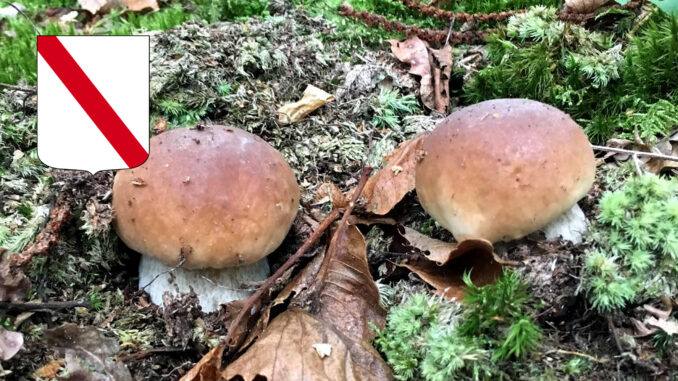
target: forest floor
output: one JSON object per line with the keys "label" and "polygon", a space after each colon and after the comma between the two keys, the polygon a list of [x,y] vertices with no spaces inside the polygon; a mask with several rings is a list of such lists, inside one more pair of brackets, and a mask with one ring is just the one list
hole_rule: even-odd
{"label": "forest floor", "polygon": [[[382,168],[382,158],[402,143],[434,129],[444,115],[482,99],[525,96],[580,112],[575,117],[596,144],[615,137],[623,148],[644,149],[633,137],[634,129],[648,145],[672,144],[677,122],[672,112],[678,93],[673,73],[658,85],[664,93],[639,88],[660,98],[631,101],[656,128],[646,132],[647,125],[633,118],[623,106],[608,106],[604,121],[595,121],[591,103],[626,90],[609,85],[581,86],[563,76],[563,67],[540,70],[541,81],[561,92],[548,100],[544,93],[516,94],[514,88],[488,88],[490,81],[508,81],[510,74],[482,71],[497,64],[497,41],[454,45],[448,110],[443,114],[426,108],[419,98],[419,78],[408,73],[409,67],[393,55],[385,38],[404,36],[375,30],[338,16],[333,1],[316,4],[278,2],[263,5],[263,14],[253,2],[251,13],[220,21],[198,3],[193,11],[202,17],[181,16],[151,34],[151,128],[154,134],[198,124],[232,125],[258,135],[280,151],[295,172],[302,191],[301,209],[283,245],[268,257],[274,272],[299,248],[333,207],[331,197],[317,196],[322,184],[332,183],[344,193],[356,187],[364,167]],[[92,175],[85,172],[46,168],[37,157],[35,77],[25,75],[0,79],[15,86],[0,86],[0,245],[9,253],[25,252],[57,218],[54,210],[69,212],[58,223],[49,250],[36,254],[25,269],[29,284],[8,286],[11,277],[0,270],[2,341],[11,330],[23,334],[23,346],[13,358],[0,362],[0,379],[124,379],[128,373],[136,380],[177,379],[186,374],[225,334],[234,316],[227,306],[212,314],[202,314],[193,294],[174,299],[162,309],[152,304],[138,286],[139,255],[123,245],[112,227],[111,189],[114,173],[108,170]],[[497,253],[529,288],[524,314],[537,325],[541,339],[527,354],[508,359],[488,359],[477,368],[462,366],[442,379],[474,379],[474,368],[483,374],[508,379],[674,379],[678,366],[678,334],[640,332],[638,322],[647,321],[648,307],[668,310],[667,322],[675,321],[671,311],[676,302],[676,291],[663,297],[637,297],[619,308],[596,309],[585,287],[586,257],[597,246],[596,228],[579,243],[546,239],[542,231],[495,247]],[[398,264],[421,253],[418,249],[403,251],[397,247],[398,231],[391,223],[359,226],[366,240],[366,258],[371,276],[378,285],[384,307],[392,310],[416,294],[424,294],[433,303],[441,303],[435,288]],[[598,153],[595,185],[579,203],[591,226],[598,221],[600,199],[606,193],[623,189],[639,170],[653,173],[653,166],[634,167],[633,160],[623,161]],[[452,235],[432,220],[419,204],[412,190],[387,215],[391,220],[439,240],[453,241]],[[288,125],[277,123],[279,107],[298,100],[308,85],[319,87],[335,98],[298,122]],[[447,22],[427,18],[384,1],[357,2],[356,8],[387,12],[403,21],[445,30]],[[148,13],[128,21],[121,13],[85,23],[127,32],[143,30]],[[615,43],[604,42],[610,47],[589,54],[573,49],[572,60],[596,55],[597,73],[612,73],[610,59],[623,70],[624,57],[611,57]],[[620,10],[587,27],[614,33],[629,15]],[[72,364],[81,353],[77,348],[102,348],[94,354],[103,365],[95,370]],[[396,362],[382,344],[374,344],[392,368]],[[668,165],[656,171],[674,179],[676,170]],[[411,379],[432,379],[415,366]],[[7,36],[12,27],[0,18],[0,30]],[[634,81],[616,73],[607,82]],[[617,131],[598,128],[614,119]],[[678,274],[678,260],[669,271],[667,276]],[[538,2],[512,3],[516,9]],[[171,8],[187,10],[174,4],[160,8],[164,12]],[[468,85],[477,74],[483,84]],[[357,217],[374,218],[358,208]],[[662,76],[659,59],[653,75]],[[677,27],[671,43],[678,49]],[[312,252],[318,255],[328,238]],[[409,379],[395,367],[398,379]],[[295,273],[311,262],[305,258]],[[666,25],[666,18],[657,17],[657,24]],[[509,59],[527,59],[510,52]],[[28,310],[22,302],[38,303]],[[276,308],[269,320],[283,312]],[[481,343],[488,352],[494,344]]]}

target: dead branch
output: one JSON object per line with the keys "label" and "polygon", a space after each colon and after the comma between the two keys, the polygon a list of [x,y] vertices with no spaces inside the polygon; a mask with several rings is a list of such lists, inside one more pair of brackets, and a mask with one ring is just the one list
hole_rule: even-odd
{"label": "dead branch", "polygon": [[492,13],[477,13],[453,12],[441,9],[431,5],[422,3],[417,0],[396,0],[409,9],[431,17],[446,20],[454,19],[460,22],[471,22],[475,21],[482,22],[489,22],[491,21],[500,22],[518,13],[523,13],[527,10],[523,9]]}
{"label": "dead branch", "polygon": [[69,309],[77,307],[84,307],[90,309],[93,307],[89,301],[56,301],[54,302],[0,302],[0,310],[14,311],[17,312],[45,311]]}
{"label": "dead branch", "polygon": [[186,352],[186,349],[179,347],[160,347],[156,348],[152,348],[138,352],[130,354],[120,356],[116,359],[119,361],[124,362],[143,359],[149,356],[154,354],[169,353],[177,353]]}
{"label": "dead branch", "polygon": [[580,357],[585,358],[598,363],[606,363],[609,361],[606,359],[599,359],[591,355],[586,354],[584,353],[566,350],[559,349],[555,349],[549,351],[545,353],[547,355],[555,353],[560,354],[571,355]]}
{"label": "dead branch", "polygon": [[594,150],[602,151],[606,151],[619,153],[623,153],[632,155],[641,156],[660,159],[672,161],[678,161],[678,156],[665,155],[660,153],[655,153],[640,151],[630,150],[618,148],[609,147],[605,146],[591,145]]}
{"label": "dead branch", "polygon": [[[339,11],[342,16],[359,20],[371,27],[380,27],[385,30],[391,32],[405,33],[407,35],[416,35],[423,40],[443,44],[446,42],[448,35],[447,31],[418,27],[420,26],[407,25],[397,21],[388,20],[386,17],[365,11],[357,11],[345,3],[339,7]],[[451,32],[449,38],[449,43],[476,43],[483,42],[489,34],[495,31],[495,29],[488,29],[480,31],[466,31],[462,32],[456,31]]]}
{"label": "dead branch", "polygon": [[[268,294],[270,289],[282,275],[286,272],[302,258],[307,251],[311,248],[324,232],[341,214],[341,210],[334,210],[329,216],[325,218],[319,226],[300,248],[271,276],[262,285],[244,304],[242,308],[230,324],[227,335],[223,341],[229,348],[235,348],[239,345],[242,338],[236,338],[235,334],[240,331],[240,327],[246,320],[247,313],[251,316],[258,313],[262,310],[264,297]],[[353,209],[363,189],[372,170],[370,167],[366,167],[363,171],[358,185],[353,195],[348,207],[344,210],[340,225],[345,223]]]}
{"label": "dead branch", "polygon": [[0,87],[3,87],[12,90],[22,91],[24,92],[35,93],[37,88],[33,87],[26,87],[8,84],[6,83],[0,83]]}
{"label": "dead branch", "polygon": [[29,264],[34,255],[41,256],[46,255],[57,242],[60,236],[60,232],[63,226],[70,217],[70,204],[65,197],[61,196],[57,200],[50,213],[49,221],[40,233],[36,236],[35,240],[26,247],[21,253],[17,253],[11,256],[10,263],[10,267],[14,269],[18,268],[22,268]]}

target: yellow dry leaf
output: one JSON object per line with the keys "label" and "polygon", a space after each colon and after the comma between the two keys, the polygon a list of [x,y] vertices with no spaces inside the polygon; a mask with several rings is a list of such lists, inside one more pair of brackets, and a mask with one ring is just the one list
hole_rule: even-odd
{"label": "yellow dry leaf", "polygon": [[296,102],[283,105],[278,111],[278,122],[281,124],[288,124],[295,123],[302,119],[307,115],[330,101],[334,100],[334,96],[312,85],[308,85],[303,94],[302,99]]}

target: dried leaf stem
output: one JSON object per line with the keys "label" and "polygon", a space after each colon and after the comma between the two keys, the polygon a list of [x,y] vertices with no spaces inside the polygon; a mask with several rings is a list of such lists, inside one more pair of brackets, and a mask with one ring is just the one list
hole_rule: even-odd
{"label": "dried leaf stem", "polygon": [[0,302],[0,310],[21,312],[38,311],[47,311],[68,309],[78,307],[92,308],[91,302],[85,301],[56,301],[54,302]]}
{"label": "dried leaf stem", "polygon": [[[229,348],[236,347],[239,343],[234,341],[234,334],[239,331],[238,328],[243,322],[247,314],[253,315],[261,311],[263,305],[258,305],[269,291],[271,287],[279,278],[302,258],[307,251],[311,248],[320,237],[342,213],[341,210],[334,210],[329,216],[325,218],[319,226],[300,248],[271,276],[267,279],[251,297],[247,299],[240,311],[230,324],[227,335],[223,341]],[[340,221],[340,226],[345,225],[366,183],[372,168],[366,167],[364,170],[357,188],[353,195],[348,207],[343,211],[343,215]]]}

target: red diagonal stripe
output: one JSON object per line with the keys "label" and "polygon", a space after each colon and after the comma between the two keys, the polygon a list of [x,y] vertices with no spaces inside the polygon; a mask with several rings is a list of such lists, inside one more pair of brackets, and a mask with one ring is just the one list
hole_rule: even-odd
{"label": "red diagonal stripe", "polygon": [[56,36],[38,36],[37,50],[98,128],[120,156],[129,168],[135,167],[143,163],[149,155],[117,114]]}

